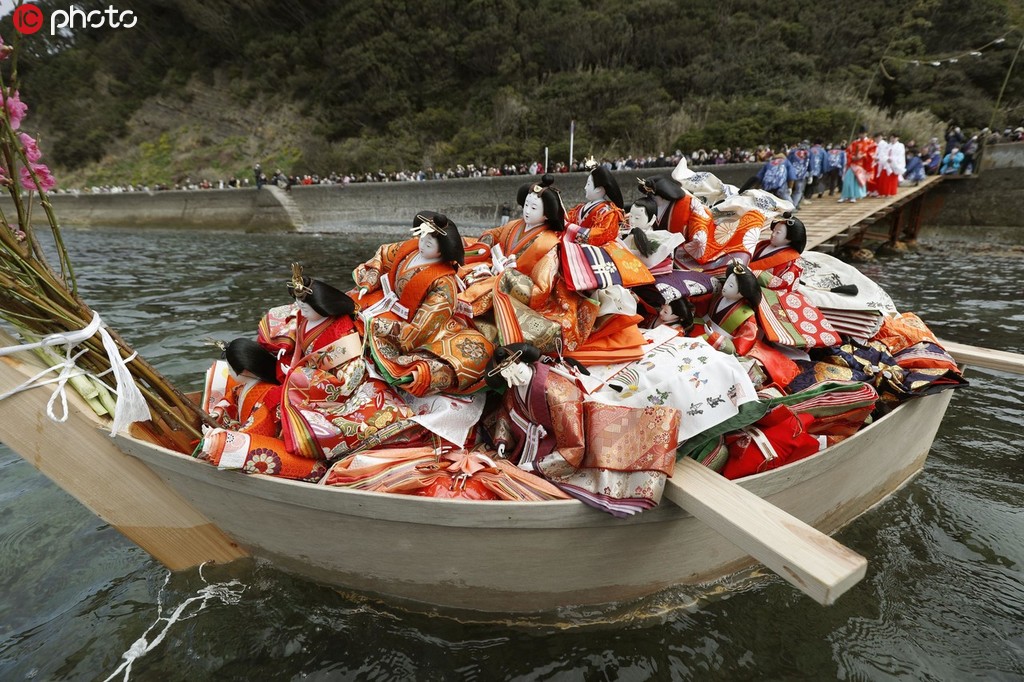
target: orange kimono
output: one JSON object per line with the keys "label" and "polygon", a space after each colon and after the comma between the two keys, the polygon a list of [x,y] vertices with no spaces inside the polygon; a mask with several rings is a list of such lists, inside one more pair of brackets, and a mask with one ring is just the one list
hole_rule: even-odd
{"label": "orange kimono", "polygon": [[382,245],[373,259],[357,267],[353,274],[357,286],[367,288],[369,292],[356,302],[374,319],[366,333],[371,356],[389,383],[399,385],[414,395],[421,396],[442,392],[470,393],[482,388],[484,368],[493,351],[490,341],[455,315],[458,299],[458,288],[455,270],[450,263],[412,264],[418,252],[418,241],[414,239],[405,242]]}
{"label": "orange kimono", "polygon": [[620,226],[625,220],[623,211],[612,202],[607,200],[577,205],[567,212],[565,219],[566,225],[578,225],[581,236],[573,235],[577,242],[590,244],[598,246],[614,241],[618,236]]}

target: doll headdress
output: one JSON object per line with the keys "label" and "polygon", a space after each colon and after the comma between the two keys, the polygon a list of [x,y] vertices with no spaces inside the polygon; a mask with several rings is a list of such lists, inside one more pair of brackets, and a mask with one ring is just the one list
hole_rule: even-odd
{"label": "doll headdress", "polygon": [[443,225],[438,221],[437,216],[428,216],[421,214],[417,214],[416,218],[417,224],[412,230],[413,236],[418,237],[428,234],[436,233],[447,237],[447,220]]}
{"label": "doll headdress", "polygon": [[519,361],[523,354],[523,350],[520,349],[515,351],[499,363],[496,364],[492,370],[488,371],[487,376],[492,377],[499,375],[500,372]]}
{"label": "doll headdress", "polygon": [[592,170],[598,166],[598,164],[594,156],[592,155],[587,159],[586,159],[584,163],[584,167],[588,170]]}
{"label": "doll headdress", "polygon": [[292,277],[287,286],[291,291],[294,298],[298,300],[302,300],[308,295],[312,294],[312,289],[305,284],[305,279],[302,273],[302,265],[295,261],[292,265]]}
{"label": "doll headdress", "polygon": [[650,184],[647,180],[637,177],[638,184],[638,188],[640,192],[647,196],[653,196],[655,193],[655,188],[651,182]]}

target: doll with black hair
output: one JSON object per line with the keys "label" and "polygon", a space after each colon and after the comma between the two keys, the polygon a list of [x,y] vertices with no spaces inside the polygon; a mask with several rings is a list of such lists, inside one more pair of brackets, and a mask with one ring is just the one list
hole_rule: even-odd
{"label": "doll with black hair", "polygon": [[578,348],[590,334],[597,316],[598,305],[593,301],[569,289],[559,270],[559,244],[565,230],[565,212],[552,175],[546,174],[538,181],[528,183],[521,187],[517,198],[522,205],[522,217],[483,232],[479,241],[492,249],[490,266],[462,270],[471,283],[461,298],[472,311],[474,323],[483,328],[490,327],[499,339],[522,339],[537,345],[544,353],[553,354],[559,345],[567,349]]}
{"label": "doll with black hair", "polygon": [[275,356],[250,338],[235,338],[224,347],[224,361],[216,364],[208,371],[203,403],[207,411],[220,425],[242,431],[274,436],[278,435],[280,427],[276,412],[279,406],[281,393],[280,382],[276,372],[277,364]]}
{"label": "doll with black hair", "polygon": [[622,192],[612,173],[604,166],[598,165],[589,172],[584,189],[585,201],[568,210],[565,220],[570,237],[576,242],[601,246],[617,239],[619,227],[624,220]]}
{"label": "doll with black hair", "polygon": [[522,217],[483,232],[478,242],[491,247],[492,261],[497,271],[512,267],[529,276],[539,261],[555,247],[565,228],[565,210],[558,191],[554,186],[554,176],[546,174],[537,181],[524,184],[518,189],[517,200],[522,208]]}
{"label": "doll with black hair", "polygon": [[456,224],[445,215],[432,211],[419,211],[413,221],[413,239],[381,246],[373,258],[355,269],[353,276],[356,283],[361,322],[365,327],[370,355],[387,381],[419,397],[440,393],[471,393],[483,386],[483,371],[493,347],[485,337],[456,316],[459,288],[456,272],[465,260],[464,244]]}
{"label": "doll with black hair", "polygon": [[289,452],[282,437],[281,403],[284,389],[279,383],[277,358],[253,339],[236,338],[224,347],[224,360],[215,363],[208,372],[203,400],[208,412],[218,424],[218,428],[206,429],[197,451],[197,456],[222,469],[238,469],[247,473],[269,475],[299,480],[316,481],[327,471],[320,461]]}
{"label": "doll with black hair", "polygon": [[[674,253],[684,238],[682,234],[653,229],[657,207],[652,197],[641,197],[631,205],[628,215],[630,230],[622,241],[648,268],[655,278],[655,284],[636,287],[632,290],[640,301],[638,312],[646,316],[645,326],[657,326],[660,315],[669,313],[663,308],[671,303],[676,309],[676,314],[683,312],[684,304],[690,307],[690,322],[682,326],[686,329],[692,321],[692,307],[687,300],[693,297],[699,298],[710,296],[715,290],[715,280],[703,271],[676,269]],[[686,315],[679,315],[682,320]]]}
{"label": "doll with black hair", "polygon": [[800,219],[787,212],[773,221],[770,226],[771,231],[768,237],[759,241],[754,250],[749,266],[751,270],[760,275],[766,286],[780,293],[788,292],[795,289],[802,270],[799,259],[806,246],[806,228]]}
{"label": "doll with black hair", "polygon": [[685,235],[685,242],[676,252],[676,266],[682,269],[702,271],[712,275],[723,275],[728,264],[736,260],[746,262],[750,257],[762,229],[767,225],[769,220],[785,210],[792,210],[792,203],[783,202],[761,190],[747,188],[734,192],[725,193],[710,206],[706,206],[698,196],[688,190],[687,186],[697,188],[708,183],[696,181],[703,175],[690,172],[687,178],[654,176],[639,184],[640,191],[654,199],[659,211],[658,228]]}

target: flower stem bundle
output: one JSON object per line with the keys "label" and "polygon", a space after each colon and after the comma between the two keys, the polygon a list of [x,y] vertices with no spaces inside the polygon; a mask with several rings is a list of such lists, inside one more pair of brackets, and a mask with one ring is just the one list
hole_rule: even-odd
{"label": "flower stem bundle", "polygon": [[[12,203],[0,207],[0,316],[28,339],[56,333],[74,332],[87,328],[95,314],[79,296],[74,273],[48,193],[57,185],[53,175],[43,160],[38,142],[20,127],[29,107],[21,99],[18,89],[17,66],[20,35],[16,35],[14,45],[6,45],[0,37],[0,187],[10,195]],[[192,442],[202,437],[198,427],[204,418],[200,410],[144,360],[135,354],[119,335],[111,331],[117,349],[131,373],[149,406],[153,419],[147,428],[165,445],[181,451],[188,451]],[[72,381],[99,414],[110,411],[111,403],[107,390],[116,388],[110,373],[111,363],[98,332],[82,343],[83,354],[75,362],[82,370],[98,378],[83,382]],[[56,248],[58,268],[49,264],[34,229],[33,207],[36,203],[40,207]]]}

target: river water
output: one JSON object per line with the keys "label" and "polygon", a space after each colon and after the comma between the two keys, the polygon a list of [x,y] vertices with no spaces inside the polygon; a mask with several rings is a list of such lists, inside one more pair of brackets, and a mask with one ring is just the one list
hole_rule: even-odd
{"label": "river water", "polygon": [[[836,537],[869,559],[868,576],[831,607],[822,608],[773,575],[748,575],[735,585],[713,585],[706,596],[670,591],[635,607],[634,615],[615,622],[529,626],[518,623],[464,623],[445,617],[409,613],[365,597],[340,593],[260,565],[244,564],[181,572],[173,575],[0,445],[0,680],[123,678],[129,655],[132,680],[260,679],[463,680],[732,680],[743,679],[941,680],[1024,679],[1024,468],[1021,464],[1024,390],[1013,375],[972,369],[971,386],[956,393],[922,475]],[[84,296],[103,317],[163,372],[185,389],[199,389],[202,372],[217,353],[202,340],[252,334],[261,312],[286,300],[290,261],[301,260],[310,275],[343,285],[355,263],[368,257],[381,237],[258,235],[213,232],[96,230],[67,230],[65,235]],[[942,338],[1024,353],[1024,249],[1010,231],[967,241],[956,232],[926,232],[919,250],[860,266],[890,292],[901,310],[918,312]],[[310,542],[337,529],[306,527]]]}

